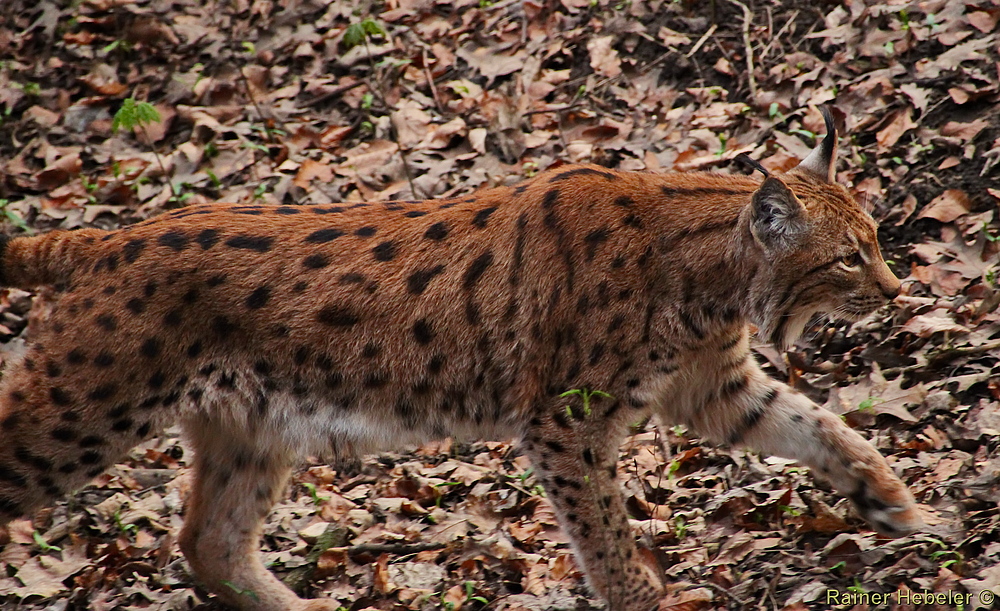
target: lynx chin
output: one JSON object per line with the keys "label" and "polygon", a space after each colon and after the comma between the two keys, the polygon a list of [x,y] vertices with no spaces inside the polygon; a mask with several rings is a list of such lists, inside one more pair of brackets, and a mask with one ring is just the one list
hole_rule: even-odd
{"label": "lynx chin", "polygon": [[[663,174],[620,172],[596,166],[562,166],[515,187],[486,189],[464,199],[301,206],[212,204],[187,207],[116,231],[88,229],[0,239],[0,285],[44,289],[32,312],[25,358],[5,369],[0,388],[0,524],[32,512],[84,484],[164,427],[179,421],[194,447],[194,481],[179,542],[198,580],[228,606],[251,611],[336,610],[334,600],[301,600],[264,568],[257,554],[263,519],[283,493],[291,470],[305,455],[331,454],[348,447],[364,453],[447,436],[520,439],[594,589],[616,611],[649,611],[663,592],[663,571],[640,558],[616,480],[617,451],[628,425],[652,413],[665,423],[680,423],[707,439],[799,460],[830,481],[878,532],[899,537],[922,526],[913,498],[876,449],[837,417],[761,371],[748,350],[748,326],[781,347],[793,341],[813,314],[824,311],[857,320],[896,296],[901,285],[880,256],[874,221],[834,179],[836,133],[828,111],[826,138],[797,168],[762,178],[702,173]],[[570,389],[591,389],[588,410]]]}

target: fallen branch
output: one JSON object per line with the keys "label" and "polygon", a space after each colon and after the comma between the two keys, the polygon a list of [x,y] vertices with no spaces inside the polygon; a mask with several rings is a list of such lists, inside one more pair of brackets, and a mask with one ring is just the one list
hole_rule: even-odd
{"label": "fallen branch", "polygon": [[748,78],[751,97],[756,102],[757,94],[757,87],[754,75],[754,69],[752,45],[750,38],[750,27],[752,20],[752,14],[749,8],[744,4],[738,0],[729,0],[734,4],[738,6],[742,9],[744,15],[743,28],[743,39],[744,41]]}

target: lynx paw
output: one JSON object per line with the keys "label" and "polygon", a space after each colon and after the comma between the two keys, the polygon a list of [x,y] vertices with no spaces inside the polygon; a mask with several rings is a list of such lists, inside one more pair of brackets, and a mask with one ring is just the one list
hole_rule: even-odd
{"label": "lynx paw", "polygon": [[924,524],[912,495],[899,480],[889,482],[877,489],[862,480],[857,490],[849,496],[859,514],[879,533],[886,536],[896,538],[905,536],[922,528]]}

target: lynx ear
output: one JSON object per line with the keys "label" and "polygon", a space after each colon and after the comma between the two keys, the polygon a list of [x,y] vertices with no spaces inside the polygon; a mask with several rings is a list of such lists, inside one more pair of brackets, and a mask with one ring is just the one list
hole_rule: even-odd
{"label": "lynx ear", "polygon": [[762,183],[752,198],[751,230],[756,239],[768,250],[794,245],[807,230],[806,211],[801,203],[781,180],[769,176]]}
{"label": "lynx ear", "polygon": [[809,174],[827,182],[834,182],[837,151],[837,133],[833,117],[830,111],[825,105],[820,108],[826,127],[826,135],[820,144],[793,170]]}

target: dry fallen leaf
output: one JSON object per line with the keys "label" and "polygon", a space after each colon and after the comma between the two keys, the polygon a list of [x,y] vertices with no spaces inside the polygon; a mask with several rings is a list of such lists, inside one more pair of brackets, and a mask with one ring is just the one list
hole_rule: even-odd
{"label": "dry fallen leaf", "polygon": [[957,219],[966,214],[970,211],[970,201],[968,196],[964,191],[957,189],[949,189],[944,192],[933,200],[918,214],[917,218],[932,218],[944,223],[949,223]]}

